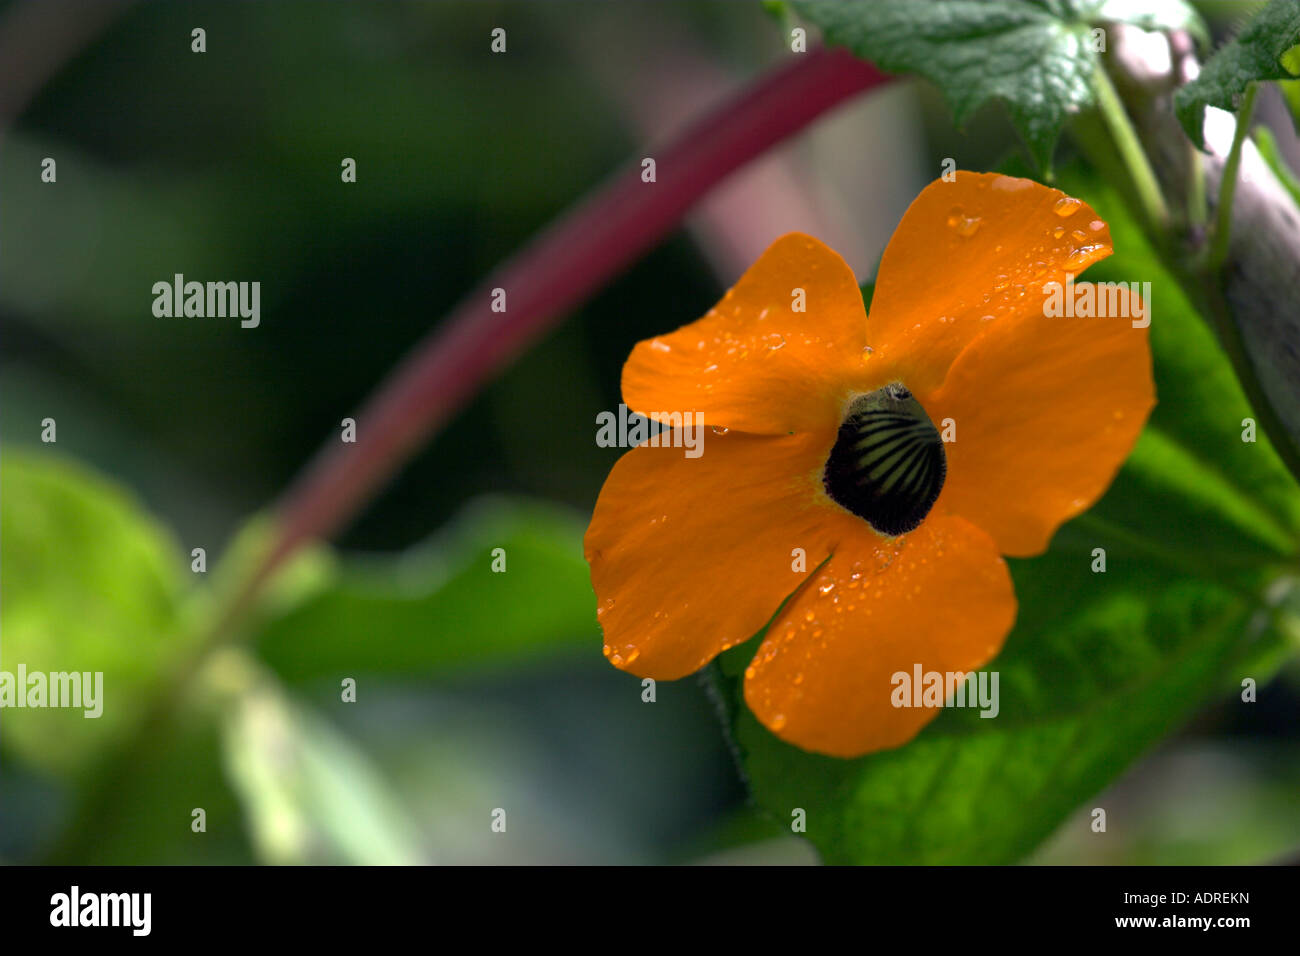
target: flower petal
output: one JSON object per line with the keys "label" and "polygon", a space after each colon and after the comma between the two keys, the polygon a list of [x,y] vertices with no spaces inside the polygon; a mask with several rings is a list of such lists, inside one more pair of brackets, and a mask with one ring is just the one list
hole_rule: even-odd
{"label": "flower petal", "polygon": [[[835,432],[790,436],[756,436],[733,432],[720,435],[705,427],[702,457],[686,459],[681,448],[638,446],[619,459],[602,489],[584,543],[610,662],[643,677],[674,679],[693,673],[721,651],[753,637],[767,623],[783,601],[836,546],[855,537],[874,538],[868,525],[834,505],[824,494],[820,478]],[[806,556],[796,572],[795,548],[803,548]]]}
{"label": "flower petal", "polygon": [[1086,204],[1032,181],[1004,176],[958,171],[954,182],[935,181],[925,188],[905,213],[883,255],[867,328],[874,364],[889,367],[889,378],[901,380],[916,393],[939,386],[956,355],[997,318],[1041,310],[1044,284],[1064,281],[1066,272],[1077,274],[1112,251],[1109,229]]}
{"label": "flower petal", "polygon": [[1106,318],[1026,316],[996,324],[959,355],[941,389],[927,403],[931,415],[954,420],[956,440],[947,444],[948,478],[941,503],[948,511],[961,515],[991,534],[1004,554],[1026,556],[1043,552],[1059,525],[1090,507],[1106,490],[1135,443],[1155,402],[1148,329],[1132,327],[1138,304],[1137,294],[1117,289],[1121,296],[1112,306],[1123,313]]}
{"label": "flower petal", "polygon": [[855,542],[840,548],[817,576],[790,601],[773,624],[745,675],[745,698],[754,715],[777,736],[804,749],[844,758],[906,744],[939,712],[935,707],[894,707],[894,674],[933,671],[967,673],[984,665],[998,653],[1015,617],[1016,603],[1009,573],[992,540],[975,526],[956,516],[935,516],[909,534],[886,545]]}
{"label": "flower petal", "polygon": [[[623,370],[622,391],[628,408],[654,418],[658,412],[701,412],[706,423],[757,434],[777,434],[836,427],[844,404],[864,370],[866,316],[860,289],[850,267],[834,251],[810,236],[793,233],[776,240],[708,315],[669,334],[638,343]],[[801,290],[806,311],[795,311],[797,290]]]}

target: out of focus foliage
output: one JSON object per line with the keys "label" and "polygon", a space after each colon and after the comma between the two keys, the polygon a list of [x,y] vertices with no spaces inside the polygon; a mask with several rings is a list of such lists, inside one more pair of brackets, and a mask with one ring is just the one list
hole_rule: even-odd
{"label": "out of focus foliage", "polygon": [[[757,4],[675,3],[136,4],[42,89],[0,150],[0,434],[0,667],[104,672],[104,717],[49,710],[0,713],[0,859],[118,863],[811,861],[808,844],[789,835],[787,802],[836,818],[830,859],[963,860],[1022,857],[1064,820],[1034,860],[1094,860],[1069,814],[1171,728],[1201,714],[1160,760],[1180,762],[1176,789],[1143,764],[1105,797],[1150,824],[1118,826],[1106,860],[1250,862],[1300,837],[1289,757],[1295,749],[1295,673],[1264,686],[1281,646],[1260,594],[1295,557],[1296,494],[1263,443],[1222,458],[1222,442],[1243,416],[1241,397],[1202,329],[1101,184],[1082,177],[1072,187],[1111,219],[1120,253],[1094,277],[1152,280],[1160,408],[1134,459],[1099,509],[1064,530],[1047,558],[1015,567],[1023,617],[1004,658],[1004,716],[991,731],[948,713],[907,750],[832,766],[776,746],[745,716],[736,733],[745,773],[769,819],[751,805],[706,688],[694,680],[660,684],[650,705],[638,681],[604,663],[580,541],[584,519],[617,452],[594,446],[595,414],[619,404],[619,369],[633,343],[703,314],[721,284],[685,233],[658,248],[489,386],[398,478],[334,547],[314,549],[294,565],[247,630],[181,685],[176,677],[261,528],[246,521],[266,506],[386,372],[476,281],[642,145],[645,137],[598,66],[614,56],[635,97],[650,95],[683,50],[696,49],[724,76],[750,76],[788,52]],[[845,210],[874,192],[904,204],[948,155],[970,168],[996,165],[1015,136],[1002,117],[983,110],[959,133],[932,92],[910,89],[893,114],[859,110],[836,128],[835,150],[804,155],[812,184]],[[153,317],[151,286],[180,272],[190,279],[261,281],[263,323]],[[1060,586],[1061,574],[1100,543],[1112,557],[1105,595]],[[1236,706],[1236,682],[1247,672],[1262,682],[1258,705]],[[142,736],[142,721],[179,687],[167,724]],[[863,167],[883,142],[899,144],[895,166]],[[854,221],[877,249],[894,222]],[[1216,813],[1228,819],[1212,841],[1187,835]],[[488,31],[508,27],[509,56],[490,55]],[[57,184],[40,182],[42,158],[58,160]],[[208,53],[189,52],[194,26],[206,28]],[[343,158],[357,160],[357,183],[340,184]],[[45,418],[57,421],[57,444],[40,442]],[[506,834],[489,829],[495,808],[508,812]],[[202,547],[209,571],[192,572],[192,549]],[[491,570],[499,547],[509,571]]]}

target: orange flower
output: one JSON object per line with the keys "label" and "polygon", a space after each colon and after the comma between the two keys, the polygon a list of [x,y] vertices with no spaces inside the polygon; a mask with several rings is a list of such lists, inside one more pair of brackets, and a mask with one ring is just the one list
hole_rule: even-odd
{"label": "orange flower", "polygon": [[670,680],[693,673],[722,651],[768,630],[745,676],[745,701],[774,734],[805,749],[846,757],[906,744],[937,712],[936,708],[894,706],[895,674],[973,672],[995,658],[1016,616],[1016,599],[1003,555],[1028,556],[1044,552],[1056,528],[1100,498],[1136,440],[1155,400],[1147,332],[1127,289],[1111,300],[1111,317],[1048,317],[1049,283],[1060,283],[1112,252],[1108,228],[1087,205],[1029,180],[959,171],[956,181],[931,183],[911,205],[885,251],[868,320],[856,278],[840,257],[812,237],[794,233],[777,240],[705,317],[668,335],[637,344],[623,371],[623,393],[628,408],[664,422],[670,412],[696,412],[703,421],[703,453],[694,459],[666,442],[633,448],[616,463],[600,495],[584,542],[610,661],[639,676]]}

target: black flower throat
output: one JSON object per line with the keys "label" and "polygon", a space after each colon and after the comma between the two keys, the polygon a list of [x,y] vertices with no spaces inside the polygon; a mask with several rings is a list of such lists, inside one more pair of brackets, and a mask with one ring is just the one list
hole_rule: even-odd
{"label": "black flower throat", "polygon": [[916,528],[925,519],[942,489],[946,475],[946,455],[939,432],[912,393],[900,383],[894,383],[853,400],[825,466],[824,483],[830,497],[847,510],[867,521],[876,531],[887,536],[899,536]]}

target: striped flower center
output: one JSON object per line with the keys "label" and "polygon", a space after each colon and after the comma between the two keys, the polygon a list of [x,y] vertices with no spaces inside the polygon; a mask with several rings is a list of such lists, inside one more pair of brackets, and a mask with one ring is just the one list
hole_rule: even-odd
{"label": "striped flower center", "polygon": [[946,457],[941,436],[918,401],[901,383],[894,383],[858,398],[851,405],[826,464],[824,482],[828,495],[845,509],[867,521],[879,533],[890,537],[905,534],[920,525],[939,496],[946,474]]}

